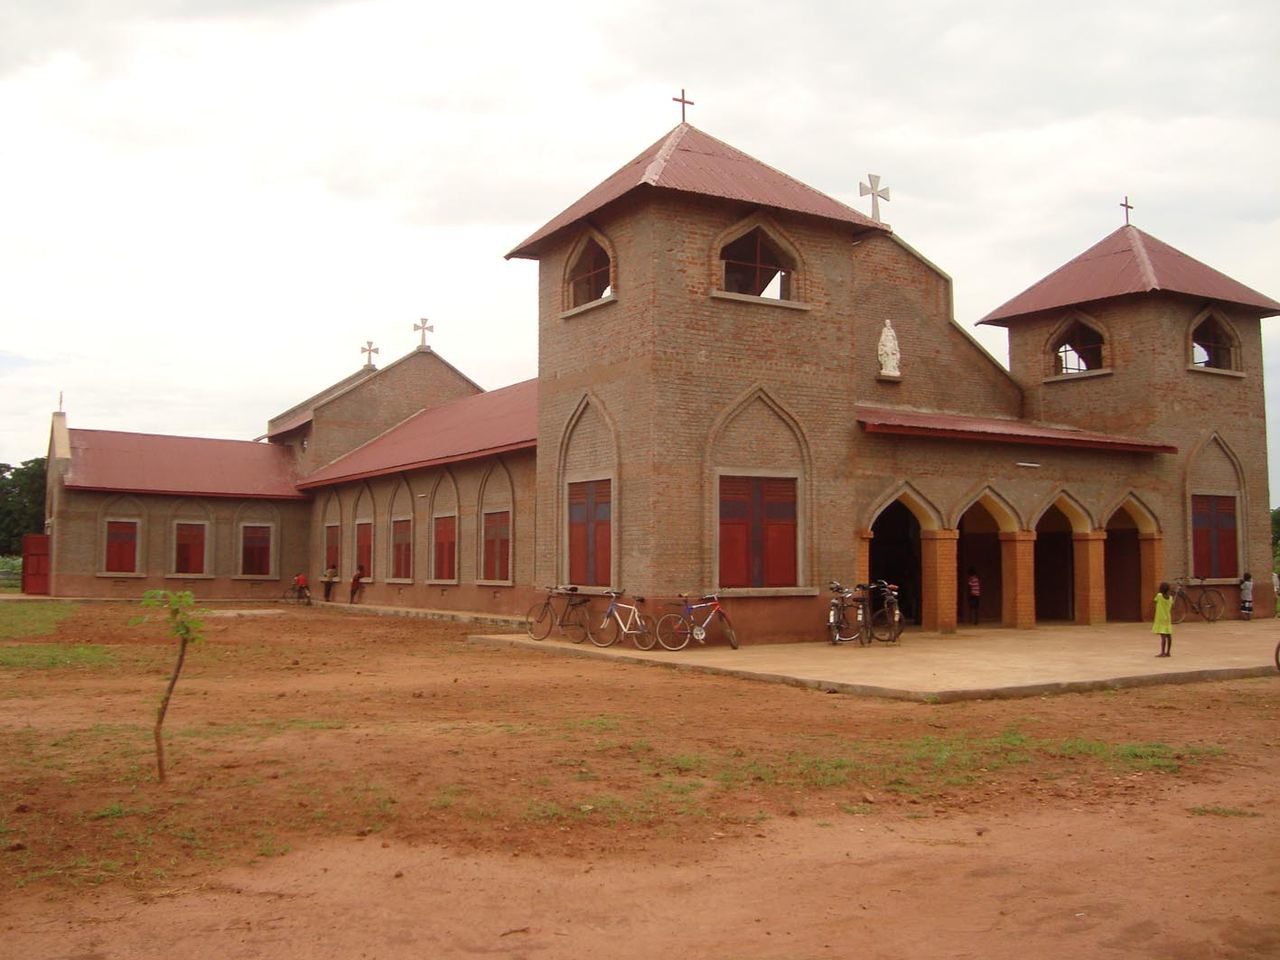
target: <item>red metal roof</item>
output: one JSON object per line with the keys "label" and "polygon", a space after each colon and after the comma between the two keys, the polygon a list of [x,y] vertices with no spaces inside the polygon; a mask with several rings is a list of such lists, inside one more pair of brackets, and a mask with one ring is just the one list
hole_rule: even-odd
{"label": "red metal roof", "polygon": [[199,496],[283,499],[306,499],[295,486],[291,450],[281,446],[243,441],[78,429],[69,432],[71,452],[70,467],[63,483],[73,489]]}
{"label": "red metal roof", "polygon": [[1280,313],[1280,303],[1255,291],[1132,226],[1126,225],[984,317],[979,323],[1007,326],[1009,320],[1041,311],[1066,307],[1128,294],[1167,291],[1255,308],[1265,316]]}
{"label": "red metal roof", "polygon": [[885,226],[688,124],[683,122],[512,250],[506,257],[537,258],[539,243],[565,227],[589,215],[614,200],[641,186],[648,186],[747,202],[782,210],[813,215],[867,229],[888,230]]}
{"label": "red metal roof", "polygon": [[1177,447],[1157,442],[1084,431],[1069,427],[1047,425],[1025,420],[1010,420],[897,409],[864,407],[855,408],[855,416],[866,432],[912,436],[925,436],[957,440],[974,440],[986,443],[1010,443],[1055,447],[1077,447],[1124,452],[1159,453],[1177,453]]}
{"label": "red metal roof", "polygon": [[424,410],[344,456],[307,476],[298,486],[305,489],[516,450],[536,448],[538,381],[534,379]]}

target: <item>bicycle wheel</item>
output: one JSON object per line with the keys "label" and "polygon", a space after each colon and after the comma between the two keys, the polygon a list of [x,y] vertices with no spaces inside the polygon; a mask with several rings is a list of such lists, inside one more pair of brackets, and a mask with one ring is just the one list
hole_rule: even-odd
{"label": "bicycle wheel", "polygon": [[591,635],[589,612],[584,604],[574,604],[567,609],[561,622],[562,631],[566,637],[575,643],[581,643]]}
{"label": "bicycle wheel", "polygon": [[873,613],[870,622],[870,636],[880,642],[891,643],[896,640],[894,625],[888,609],[883,607]]}
{"label": "bicycle wheel", "polygon": [[1199,601],[1200,613],[1206,622],[1215,622],[1221,617],[1226,608],[1224,597],[1219,590],[1210,588],[1203,591]]}
{"label": "bicycle wheel", "polygon": [[1280,670],[1280,643],[1278,643],[1275,650],[1275,660],[1278,672]]}
{"label": "bicycle wheel", "polygon": [[1180,592],[1175,595],[1171,610],[1171,619],[1174,624],[1180,624],[1185,620],[1188,608],[1188,603],[1185,594]]}
{"label": "bicycle wheel", "polygon": [[530,608],[526,616],[525,623],[526,631],[531,639],[541,641],[549,635],[553,620],[553,611],[549,600],[544,600],[536,603]]}
{"label": "bicycle wheel", "polygon": [[658,622],[656,630],[656,637],[659,644],[665,649],[671,651],[677,651],[683,649],[688,645],[691,635],[691,627],[689,622],[682,614],[670,613],[663,616]]}
{"label": "bicycle wheel", "polygon": [[595,627],[590,634],[590,639],[597,647],[608,647],[614,645],[621,638],[623,631],[617,612],[606,616],[602,624]]}
{"label": "bicycle wheel", "polygon": [[629,634],[636,648],[643,650],[652,649],[656,642],[653,622],[642,614],[637,614],[636,630]]}
{"label": "bicycle wheel", "polygon": [[739,648],[739,642],[735,631],[728,617],[724,613],[720,613],[720,620],[722,632],[727,640],[731,648],[735,650]]}

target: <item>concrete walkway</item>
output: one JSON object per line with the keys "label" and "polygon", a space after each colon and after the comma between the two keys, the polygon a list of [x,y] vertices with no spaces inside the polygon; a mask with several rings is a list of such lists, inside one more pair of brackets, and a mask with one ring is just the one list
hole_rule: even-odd
{"label": "concrete walkway", "polygon": [[748,645],[736,651],[723,646],[691,647],[677,653],[620,646],[602,649],[553,639],[535,643],[526,637],[494,634],[473,637],[471,642],[515,646],[554,655],[586,656],[679,669],[695,670],[851,694],[931,702],[1030,696],[1141,685],[1277,675],[1274,653],[1280,638],[1280,619],[1181,624],[1175,627],[1173,657],[1155,658],[1160,643],[1147,624],[1108,624],[1100,627],[1044,626],[1026,631],[974,627],[949,635],[906,632],[899,645],[834,646],[827,642]]}
{"label": "concrete walkway", "polygon": [[[1175,626],[1173,657],[1155,658],[1160,643],[1146,623],[1107,624],[1102,626],[1046,625],[1023,631],[994,627],[966,628],[948,635],[907,630],[898,645],[830,645],[818,623],[813,643],[748,644],[736,651],[724,646],[692,646],[682,651],[641,651],[627,645],[603,648],[556,639],[534,642],[524,633],[522,617],[440,610],[316,602],[311,609],[355,615],[451,620],[477,623],[471,643],[517,647],[549,655],[591,657],[672,669],[693,670],[858,695],[931,702],[1033,696],[1067,692],[1244,677],[1278,675],[1274,654],[1280,639],[1280,619],[1265,618],[1252,621],[1189,622]],[[45,602],[49,599],[10,594],[1,598]],[[254,604],[241,601],[224,605],[241,609]]]}

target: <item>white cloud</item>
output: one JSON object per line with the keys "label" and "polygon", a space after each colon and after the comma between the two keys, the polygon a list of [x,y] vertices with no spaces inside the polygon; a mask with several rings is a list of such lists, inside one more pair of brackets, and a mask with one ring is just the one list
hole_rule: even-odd
{"label": "white cloud", "polygon": [[[376,340],[384,363],[414,347],[413,321],[431,316],[436,349],[486,387],[522,379],[536,372],[536,266],[502,254],[669,129],[680,116],[670,98],[685,86],[700,128],[862,210],[857,183],[875,171],[894,191],[882,214],[906,240],[954,278],[958,320],[967,325],[1117,227],[1125,193],[1142,228],[1274,297],[1280,290],[1280,180],[1273,171],[1280,135],[1273,53],[1280,44],[1280,20],[1268,2],[1078,2],[1062,8],[997,0],[926,0],[897,8],[866,2],[769,3],[747,0],[423,4],[409,0],[121,0],[108,4],[87,1],[0,6],[0,324],[5,352],[30,364],[1,363],[0,460],[15,462],[43,452],[49,412],[64,389],[72,425],[254,437],[268,417],[359,367],[364,340]],[[1000,356],[1004,334],[982,327],[975,335]],[[1276,384],[1280,337],[1267,334],[1268,361]]]}

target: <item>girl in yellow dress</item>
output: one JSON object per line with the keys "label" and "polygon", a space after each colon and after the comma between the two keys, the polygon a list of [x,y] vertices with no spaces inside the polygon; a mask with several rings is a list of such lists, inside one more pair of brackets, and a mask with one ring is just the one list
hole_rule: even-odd
{"label": "girl in yellow dress", "polygon": [[1161,635],[1161,648],[1156,657],[1171,657],[1172,637],[1172,619],[1171,615],[1173,599],[1169,582],[1162,582],[1159,587],[1159,592],[1154,596],[1155,611],[1152,632]]}

